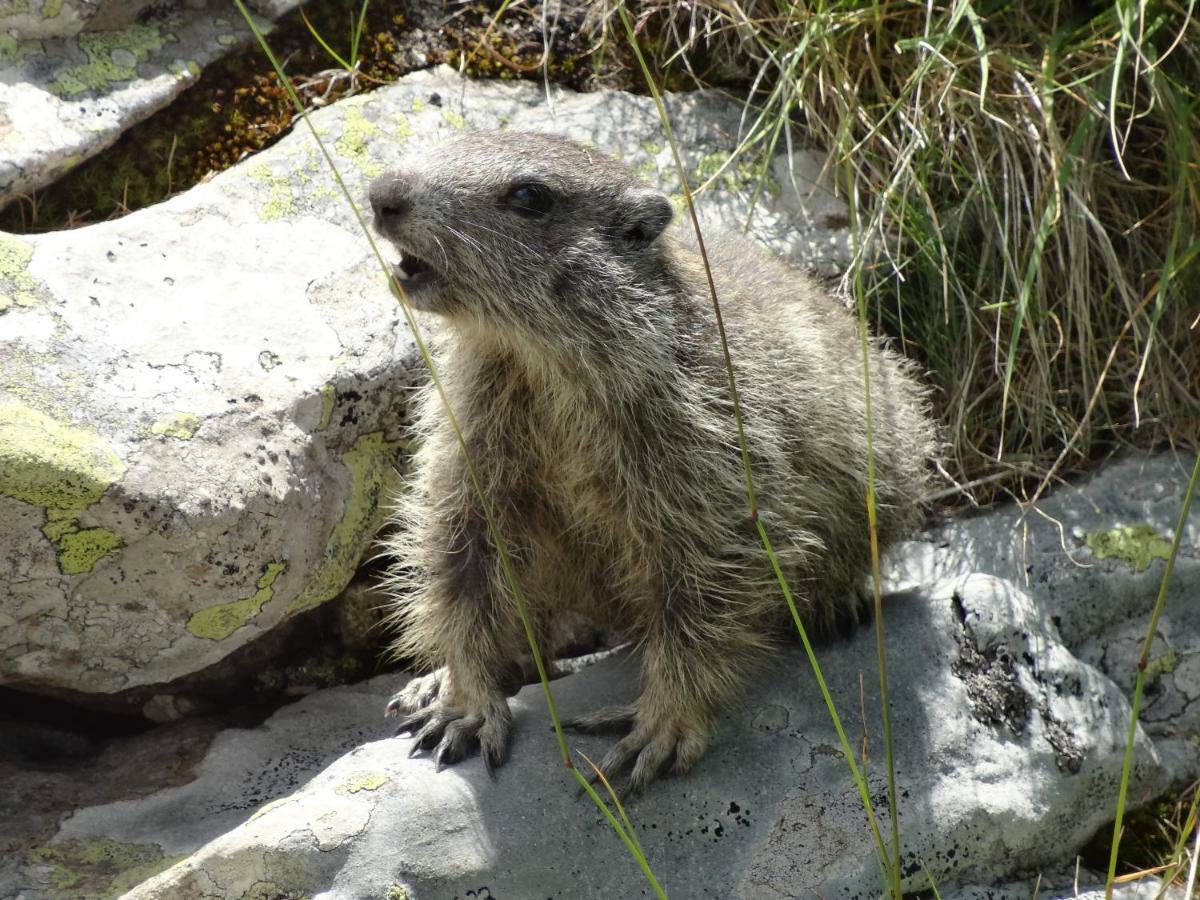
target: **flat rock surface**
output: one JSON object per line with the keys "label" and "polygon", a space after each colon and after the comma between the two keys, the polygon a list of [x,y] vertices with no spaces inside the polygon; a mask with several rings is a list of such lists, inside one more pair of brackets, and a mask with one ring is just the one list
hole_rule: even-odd
{"label": "flat rock surface", "polygon": [[[213,665],[286,618],[336,596],[350,579],[381,521],[381,499],[395,490],[407,396],[424,373],[411,337],[357,223],[306,129],[301,128],[265,152],[176,198],[116,221],[28,238],[0,237],[0,563],[12,573],[11,588],[0,599],[0,682],[104,696],[140,707],[155,687]],[[384,90],[321,110],[313,118],[355,199],[363,200],[367,181],[403,152],[464,128],[523,128],[564,132],[626,159],[649,179],[677,196],[678,182],[652,100],[621,93],[578,94],[527,83],[472,83],[443,68],[415,74]],[[827,267],[845,261],[844,207],[805,178],[821,168],[817,154],[801,152],[775,166],[778,176],[757,203],[756,234],[800,260]],[[751,206],[756,183],[751,173],[720,170],[736,145],[740,107],[714,94],[688,94],[667,101],[694,180],[716,177],[706,200],[710,220],[737,229]]]}
{"label": "flat rock surface", "polygon": [[[54,884],[138,885],[129,897],[238,897],[257,891],[336,898],[366,896],[453,897],[627,897],[647,894],[645,878],[607,824],[562,768],[540,686],[526,687],[513,701],[516,728],[511,760],[490,781],[477,758],[437,773],[429,758],[408,759],[409,738],[391,738],[379,712],[399,679],[385,678],[322,692],[281,710],[260,727],[220,733],[190,781],[132,800],[89,805],[64,819],[55,833],[0,867],[0,890],[43,898]],[[931,876],[946,897],[1017,897],[1044,874],[1044,897],[1067,897],[1075,854],[1113,815],[1130,706],[1115,680],[1070,651],[1065,614],[1045,592],[1055,579],[1022,584],[983,570],[1008,565],[996,552],[1020,517],[1011,506],[934,528],[928,541],[908,543],[892,560],[886,621],[905,891],[926,890]],[[877,897],[880,878],[862,805],[805,656],[793,646],[750,686],[742,703],[721,717],[713,746],[692,776],[663,779],[629,806],[639,840],[669,897]],[[1046,500],[1046,510],[1080,509],[1080,528],[1128,527],[1127,515],[1156,528],[1178,511],[1184,485],[1180,460],[1161,456],[1121,460],[1082,485],[1065,488]],[[862,628],[848,640],[818,647],[823,670],[855,753],[866,749],[871,800],[887,832],[874,635]],[[1176,781],[1200,776],[1200,755],[1175,752],[1200,732],[1187,710],[1137,731],[1130,798],[1139,803]],[[636,659],[622,654],[553,683],[554,695],[563,716],[630,699],[636,693]],[[1188,659],[1187,626],[1195,627],[1197,530],[1192,514],[1177,570],[1182,591],[1167,600],[1177,656]],[[1144,585],[1128,581],[1127,618],[1086,627],[1080,612],[1074,639],[1081,650],[1146,614],[1164,564],[1151,557]],[[1137,567],[1081,548],[1075,562],[1107,568],[1117,582]],[[571,736],[572,751],[597,760],[610,738]],[[947,535],[965,526],[978,537],[955,544]],[[1192,691],[1178,663],[1171,689]],[[1043,547],[1041,564],[1051,566],[1055,553]],[[1124,896],[1148,896],[1144,885]]]}

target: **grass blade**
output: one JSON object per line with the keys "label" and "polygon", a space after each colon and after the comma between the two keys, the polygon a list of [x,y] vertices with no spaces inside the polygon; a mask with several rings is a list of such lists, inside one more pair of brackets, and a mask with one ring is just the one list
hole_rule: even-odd
{"label": "grass blade", "polygon": [[1122,769],[1105,891],[1106,900],[1111,900],[1114,884],[1123,819],[1131,771],[1136,729],[1150,652],[1164,606],[1167,592],[1189,513],[1200,477],[1200,453],[1198,453],[1183,502],[1161,581],[1156,602],[1139,659]]}

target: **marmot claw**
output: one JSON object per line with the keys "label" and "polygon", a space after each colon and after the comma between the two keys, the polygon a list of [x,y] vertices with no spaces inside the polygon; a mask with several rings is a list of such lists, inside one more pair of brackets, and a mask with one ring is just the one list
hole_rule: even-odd
{"label": "marmot claw", "polygon": [[[413,757],[424,751],[432,752],[437,769],[459,762],[477,751],[481,753],[487,773],[494,777],[494,769],[503,764],[507,756],[509,735],[511,728],[511,713],[505,700],[501,699],[488,703],[483,710],[475,713],[464,713],[437,701],[408,714],[398,723],[396,735],[413,734],[409,756]],[[399,703],[397,694],[389,704],[389,711]]]}

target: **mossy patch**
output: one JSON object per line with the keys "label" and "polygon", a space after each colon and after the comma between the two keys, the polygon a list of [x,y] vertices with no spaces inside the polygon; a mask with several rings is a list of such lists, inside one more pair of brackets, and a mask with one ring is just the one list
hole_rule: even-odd
{"label": "mossy patch", "polygon": [[374,791],[390,781],[390,777],[386,773],[376,772],[357,773],[337,787],[336,793],[344,796],[365,791]]}
{"label": "mossy patch", "polygon": [[175,438],[182,440],[190,440],[201,425],[200,417],[191,413],[178,412],[158,420],[149,428],[152,434]]}
{"label": "mossy patch", "polygon": [[109,31],[81,32],[77,37],[79,46],[88,59],[88,63],[66,69],[47,86],[52,92],[63,97],[71,97],[93,90],[105,89],[115,82],[132,80],[137,77],[136,64],[146,60],[151,52],[160,49],[169,41],[177,40],[173,34],[161,32],[156,26],[133,24],[122,28]]}
{"label": "mossy patch", "polygon": [[186,623],[187,630],[198,637],[214,640],[223,640],[251,621],[274,596],[274,583],[279,575],[286,569],[286,562],[274,562],[267,565],[264,574],[257,580],[255,593],[245,598],[208,607],[193,614]]}
{"label": "mossy patch", "polygon": [[1161,536],[1149,524],[1138,524],[1102,532],[1088,533],[1085,537],[1086,543],[1097,559],[1116,558],[1123,561],[1136,571],[1143,571],[1147,569],[1154,558],[1167,559],[1170,553],[1171,541]]}
{"label": "mossy patch", "polygon": [[367,548],[385,518],[384,498],[399,491],[401,482],[396,467],[397,444],[385,441],[381,433],[375,432],[360,437],[352,449],[342,457],[351,479],[351,490],[341,522],[335,527],[326,548],[324,559],[306,587],[289,606],[290,614],[318,605],[338,595],[351,580]]}
{"label": "mossy patch", "polygon": [[186,857],[165,857],[157,844],[137,844],[106,840],[74,841],[34,848],[26,854],[29,864],[36,869],[46,867],[50,885],[57,896],[87,897],[105,900],[118,897],[142,882],[163,871]]}

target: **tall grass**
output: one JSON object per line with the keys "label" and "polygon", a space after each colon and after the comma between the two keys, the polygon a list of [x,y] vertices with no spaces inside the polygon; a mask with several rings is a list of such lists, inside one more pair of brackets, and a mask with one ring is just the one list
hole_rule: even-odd
{"label": "tall grass", "polygon": [[[861,204],[856,226],[863,286],[875,321],[929,368],[942,390],[939,401],[955,479],[1027,491],[1122,440],[1200,439],[1200,341],[1196,335],[1200,209],[1200,30],[1190,2],[1046,2],[866,0],[651,0],[637,4],[639,39],[665,78],[748,83],[754,90],[742,152],[765,156],[800,138],[831,149],[838,182]],[[615,0],[603,0],[595,19],[600,32],[611,28]]]}

